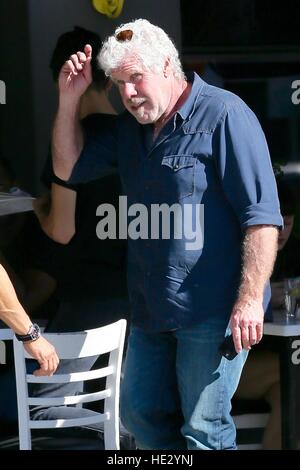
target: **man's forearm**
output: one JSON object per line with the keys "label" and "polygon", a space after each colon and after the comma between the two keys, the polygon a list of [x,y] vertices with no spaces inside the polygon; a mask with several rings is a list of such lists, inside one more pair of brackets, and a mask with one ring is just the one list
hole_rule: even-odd
{"label": "man's forearm", "polygon": [[[4,321],[14,332],[21,335],[25,335],[29,332],[32,322],[24,310],[17,298],[15,291],[5,270],[0,263],[0,319]],[[52,375],[55,371],[58,365],[59,361],[54,347],[44,338],[41,336],[35,340],[24,343],[24,347],[31,356],[39,362],[40,368],[34,373],[38,375]]]}
{"label": "man's forearm", "polygon": [[276,257],[278,242],[278,229],[273,226],[263,225],[251,226],[247,229],[243,245],[243,263],[241,283],[240,286],[238,300],[258,300],[258,301],[262,300],[265,286],[271,275]]}
{"label": "man's forearm", "polygon": [[11,328],[18,334],[25,334],[27,333],[32,322],[24,310],[17,297],[15,291],[7,274],[5,270],[1,264],[0,266],[0,319],[2,320]]}
{"label": "man's forearm", "polygon": [[79,117],[79,109],[80,101],[72,103],[61,100],[53,128],[52,145],[53,167],[55,175],[64,181],[69,179],[73,168],[78,159],[83,147],[83,134]]}

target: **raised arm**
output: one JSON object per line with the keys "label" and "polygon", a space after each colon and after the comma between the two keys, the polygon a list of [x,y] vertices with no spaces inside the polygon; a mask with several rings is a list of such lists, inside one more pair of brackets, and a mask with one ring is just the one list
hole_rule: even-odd
{"label": "raised arm", "polygon": [[238,297],[231,314],[230,325],[236,350],[239,353],[242,349],[249,349],[261,340],[263,332],[263,322],[264,318],[263,301],[264,288],[271,275],[277,253],[278,237],[278,227],[259,225],[250,227],[246,231],[243,246],[243,261],[241,281]]}
{"label": "raised arm", "polygon": [[[17,297],[15,291],[5,270],[0,263],[0,319],[4,321],[14,332],[20,335],[25,335],[29,332],[32,322],[24,310]],[[35,373],[38,375],[52,375],[55,371],[59,362],[56,352],[53,346],[41,336],[37,340],[25,342],[24,346],[30,355],[39,362],[40,368]]]}
{"label": "raised arm", "polygon": [[78,159],[83,147],[83,134],[79,118],[79,109],[81,97],[92,82],[91,66],[92,50],[91,45],[85,45],[84,52],[80,52],[72,55],[62,68],[59,77],[59,105],[57,115],[54,123],[52,143],[53,169],[56,175],[63,180],[68,180],[71,174],[73,168]]}

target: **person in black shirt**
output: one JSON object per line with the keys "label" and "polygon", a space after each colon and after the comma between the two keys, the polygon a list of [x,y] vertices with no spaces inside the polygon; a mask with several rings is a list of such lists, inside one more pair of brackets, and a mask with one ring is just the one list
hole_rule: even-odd
{"label": "person in black shirt", "polygon": [[[53,247],[52,260],[52,273],[58,284],[58,296],[60,300],[60,306],[57,313],[47,327],[46,332],[70,332],[99,327],[123,318],[129,320],[129,304],[127,294],[126,271],[126,240],[99,240],[96,233],[96,226],[100,219],[96,215],[96,210],[99,205],[105,203],[112,204],[117,209],[121,186],[118,175],[111,175],[84,185],[69,186],[53,174],[50,155],[43,176],[44,183],[51,188],[51,198],[44,196],[35,203],[35,211],[41,225],[46,234],[58,243]],[[84,95],[80,104],[80,111],[83,125],[86,133],[91,135],[114,125],[115,112],[106,95],[108,84],[107,79],[94,60],[92,64],[93,82]],[[97,34],[75,26],[75,29],[62,35],[57,42],[50,64],[54,80],[57,81],[60,69],[69,56],[82,48],[85,43],[90,43],[97,52],[101,46],[101,40]],[[52,419],[88,416],[94,411],[88,409],[62,406],[64,407],[35,408],[32,414],[34,419]],[[72,383],[67,385],[40,386],[35,388],[35,396],[41,396],[50,393],[54,396],[75,394],[81,392],[81,384]],[[62,361],[58,373],[66,373],[83,370],[92,367],[97,358],[81,359],[74,361]]]}

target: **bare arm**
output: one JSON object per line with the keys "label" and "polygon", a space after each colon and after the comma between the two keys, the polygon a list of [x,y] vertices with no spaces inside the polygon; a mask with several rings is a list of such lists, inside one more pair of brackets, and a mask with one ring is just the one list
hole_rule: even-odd
{"label": "bare arm", "polygon": [[73,167],[78,159],[83,147],[83,135],[79,119],[79,107],[81,97],[92,82],[91,67],[92,47],[86,44],[84,51],[72,55],[62,68],[59,77],[59,106],[53,129],[52,146],[53,166],[55,174],[60,178],[64,180],[68,180],[71,174]]}
{"label": "bare arm", "polygon": [[69,243],[75,233],[75,217],[77,193],[73,190],[64,187],[54,183],[52,183],[51,190],[51,198],[47,195],[37,199],[34,202],[34,210],[37,217],[44,232],[55,241],[59,243],[65,244]]}
{"label": "bare arm", "polygon": [[239,352],[243,349],[249,349],[261,340],[263,332],[263,322],[264,314],[262,302],[265,285],[271,275],[277,253],[278,235],[278,230],[275,226],[261,225],[250,227],[247,229],[243,245],[243,262],[242,275],[238,298],[234,306],[231,316],[230,325],[235,345],[236,351]]}
{"label": "bare arm", "polygon": [[[22,306],[18,300],[14,289],[6,272],[2,265],[0,265],[0,319],[4,321],[15,333],[23,335],[27,334],[32,323]],[[55,371],[59,362],[56,352],[53,346],[41,336],[35,342],[34,340],[23,344],[29,354],[39,362],[40,366],[36,374],[41,375],[52,375]]]}
{"label": "bare arm", "polygon": [[0,266],[0,318],[11,328],[18,334],[26,334],[29,328],[32,323],[29,317],[25,312],[16,295],[15,291],[7,274],[5,270],[1,264]]}
{"label": "bare arm", "polygon": [[52,148],[53,168],[56,176],[64,180],[69,180],[73,168],[78,159],[83,147],[83,135],[79,117],[79,102],[75,103],[61,100],[59,106],[53,129],[52,142]]}

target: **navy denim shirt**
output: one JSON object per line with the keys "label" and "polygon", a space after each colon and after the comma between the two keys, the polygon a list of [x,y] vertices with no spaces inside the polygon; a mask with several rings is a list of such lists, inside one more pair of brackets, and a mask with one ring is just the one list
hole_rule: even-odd
{"label": "navy denim shirt", "polygon": [[[118,118],[116,129],[103,128],[101,133],[88,136],[81,156],[74,168],[70,182],[85,182],[99,177],[119,168],[124,191],[128,198],[128,207],[136,203],[144,204],[150,215],[152,204],[179,204],[183,212],[188,206],[193,209],[191,220],[196,224],[196,204],[204,204],[204,218],[202,225],[204,243],[193,249],[187,249],[188,233],[180,239],[174,237],[175,229],[171,227],[171,237],[163,238],[161,227],[152,228],[156,235],[150,239],[128,239],[128,270],[129,292],[132,306],[133,324],[149,331],[164,331],[198,324],[208,316],[222,316],[229,319],[239,286],[241,269],[241,245],[244,230],[251,225],[263,224],[282,225],[275,181],[264,134],[255,115],[239,97],[227,91],[208,85],[196,73],[188,77],[192,84],[190,95],[181,108],[162,130],[157,139],[153,142],[153,125],[141,125],[127,112]],[[270,300],[269,286],[265,294],[265,308]],[[149,215],[149,234],[151,223]]]}

